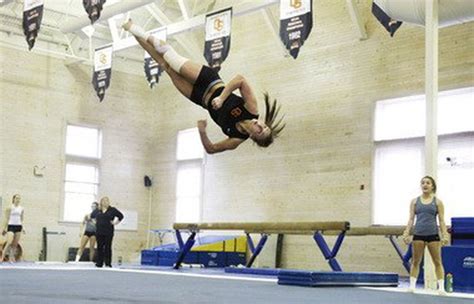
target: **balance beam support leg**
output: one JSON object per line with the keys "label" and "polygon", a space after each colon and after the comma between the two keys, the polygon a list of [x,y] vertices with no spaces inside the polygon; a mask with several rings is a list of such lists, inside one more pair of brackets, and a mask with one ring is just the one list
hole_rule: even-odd
{"label": "balance beam support leg", "polygon": [[[400,247],[396,241],[394,236],[390,234],[389,239],[394,248],[397,253],[402,261],[402,263],[404,267],[408,272],[409,274],[410,270],[410,264],[409,262],[405,260],[404,256]],[[409,249],[408,248],[407,253],[410,249],[410,246]],[[410,256],[411,258],[411,253]]]}
{"label": "balance beam support leg", "polygon": [[173,268],[175,269],[179,269],[181,264],[184,260],[184,259],[187,254],[191,249],[195,242],[196,231],[193,231],[184,245]]}
{"label": "balance beam support leg", "polygon": [[266,234],[262,234],[259,242],[252,255],[247,263],[246,267],[249,268],[251,267],[256,258],[259,254],[263,248],[268,238],[268,235]]}
{"label": "balance beam support leg", "polygon": [[250,250],[253,255],[255,251],[255,249],[254,243],[249,233],[246,233],[247,243]]}
{"label": "balance beam support leg", "polygon": [[178,243],[179,249],[180,247],[181,251],[184,246],[184,243],[180,232],[179,230],[175,230],[177,243]]}
{"label": "balance beam support leg", "polygon": [[344,238],[345,234],[346,233],[342,232],[339,235],[333,250],[331,251],[324,238],[320,232],[316,230],[313,237],[332,270],[335,271],[342,271],[342,269],[336,259],[336,256]]}

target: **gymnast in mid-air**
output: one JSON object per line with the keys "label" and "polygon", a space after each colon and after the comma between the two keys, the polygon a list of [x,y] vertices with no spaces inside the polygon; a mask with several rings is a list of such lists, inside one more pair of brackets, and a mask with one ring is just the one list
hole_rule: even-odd
{"label": "gymnast in mid-air", "polygon": [[[231,81],[225,84],[216,71],[209,67],[193,62],[177,53],[171,46],[147,33],[139,26],[129,21],[123,24],[123,28],[133,34],[139,43],[164,69],[170,77],[177,90],[194,103],[208,110],[210,116],[228,138],[215,143],[211,142],[206,133],[207,120],[198,120],[198,127],[201,141],[207,153],[212,154],[234,149],[250,137],[259,147],[268,147],[286,126],[282,117],[277,119],[280,109],[275,99],[272,103],[268,94],[264,93],[265,103],[265,119],[259,118],[257,100],[247,80],[240,75],[235,76]],[[241,96],[232,93],[238,89]]]}

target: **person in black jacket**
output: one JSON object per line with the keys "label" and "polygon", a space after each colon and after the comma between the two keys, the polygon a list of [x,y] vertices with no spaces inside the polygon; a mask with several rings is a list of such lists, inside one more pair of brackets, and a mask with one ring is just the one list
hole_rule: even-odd
{"label": "person in black jacket", "polygon": [[119,210],[114,207],[110,206],[110,201],[108,197],[103,197],[100,201],[100,209],[96,216],[96,228],[97,250],[97,260],[96,267],[102,267],[104,263],[106,267],[111,267],[112,255],[112,242],[114,234],[114,226],[118,224],[123,220],[124,216]]}

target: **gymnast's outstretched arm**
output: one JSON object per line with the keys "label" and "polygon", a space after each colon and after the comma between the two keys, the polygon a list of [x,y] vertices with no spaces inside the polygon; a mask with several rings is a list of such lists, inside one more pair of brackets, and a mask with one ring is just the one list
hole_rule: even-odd
{"label": "gymnast's outstretched arm", "polygon": [[201,141],[205,150],[209,154],[213,154],[229,150],[232,150],[238,147],[244,140],[236,138],[228,138],[216,143],[212,143],[208,137],[206,132],[207,122],[206,120],[198,120],[198,128]]}

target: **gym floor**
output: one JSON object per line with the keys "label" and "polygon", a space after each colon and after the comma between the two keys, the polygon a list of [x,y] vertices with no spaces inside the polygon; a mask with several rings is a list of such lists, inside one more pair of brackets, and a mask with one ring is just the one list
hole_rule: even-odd
{"label": "gym floor", "polygon": [[0,265],[0,292],[2,303],[46,303],[50,304],[61,303],[211,303],[321,303],[347,303],[349,298],[351,303],[375,304],[410,303],[450,304],[473,303],[474,295],[470,294],[453,293],[446,296],[439,296],[433,292],[420,289],[414,294],[406,292],[404,281],[398,288],[367,288],[343,287],[319,288],[284,286],[278,285],[275,277],[267,277],[247,275],[226,274],[222,270],[192,269],[172,270],[168,268],[134,266],[123,265],[119,267],[98,269],[89,263],[48,264],[23,262],[14,265],[5,263]]}

